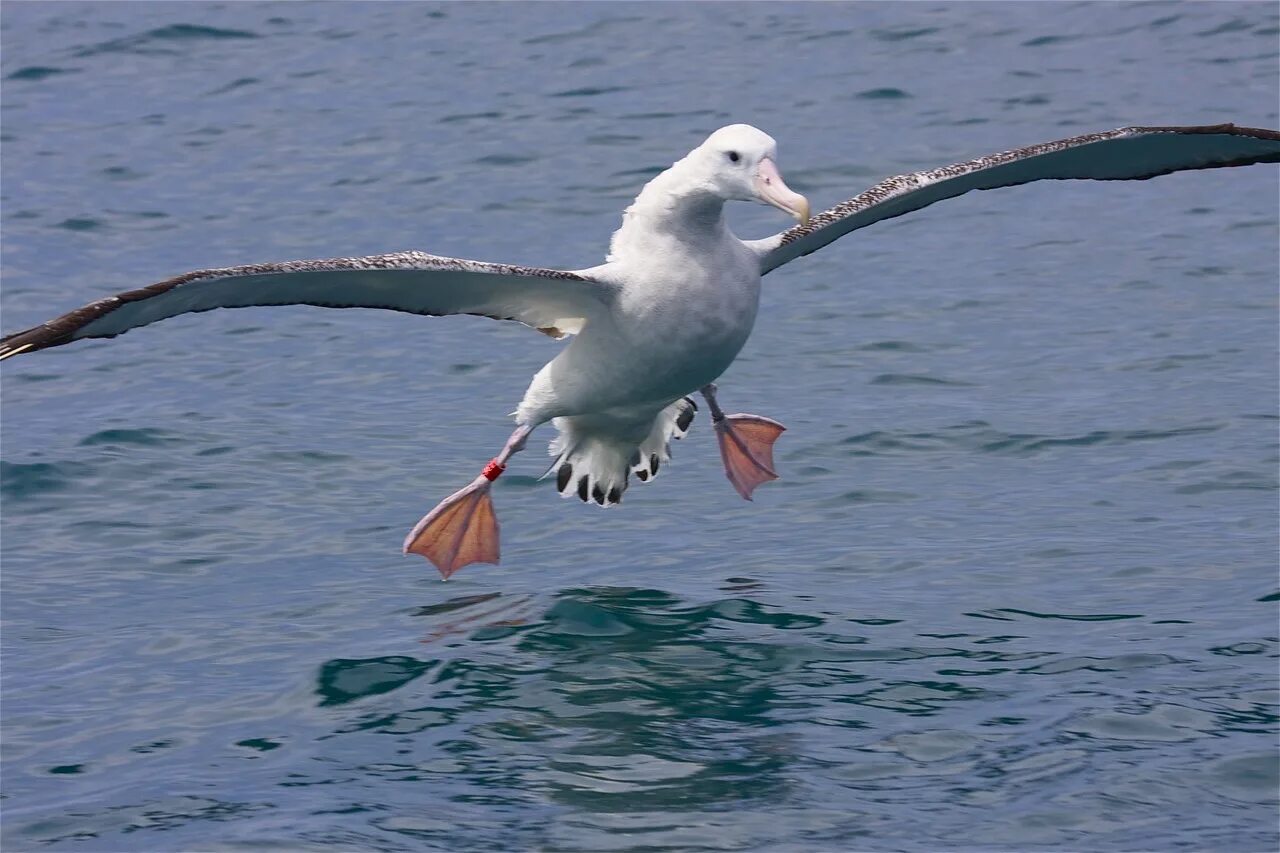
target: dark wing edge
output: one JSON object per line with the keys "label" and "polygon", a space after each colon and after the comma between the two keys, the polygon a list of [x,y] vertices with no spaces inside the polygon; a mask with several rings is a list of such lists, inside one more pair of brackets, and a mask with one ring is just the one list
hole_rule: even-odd
{"label": "dark wing edge", "polygon": [[[167,317],[225,307],[300,305],[334,308],[378,308],[431,316],[465,314],[521,322],[557,339],[578,330],[557,328],[547,318],[580,316],[605,306],[606,288],[598,281],[582,273],[443,257],[414,251],[369,256],[267,263],[192,271],[148,286],[102,298],[32,328],[0,337],[0,360],[86,338],[109,338]],[[431,293],[433,273],[448,285],[448,293]],[[220,294],[209,294],[214,285],[227,285]],[[120,316],[131,312],[140,315],[135,322]],[[167,300],[178,304],[151,308]]]}
{"label": "dark wing edge", "polygon": [[762,274],[823,247],[848,232],[972,191],[1014,186],[1038,180],[1144,180],[1179,171],[1239,166],[1280,161],[1280,131],[1224,124],[1204,126],[1130,127],[1062,139],[989,155],[949,166],[890,177],[858,195],[813,217],[807,225],[797,226],[772,237],[749,242],[760,258]]}

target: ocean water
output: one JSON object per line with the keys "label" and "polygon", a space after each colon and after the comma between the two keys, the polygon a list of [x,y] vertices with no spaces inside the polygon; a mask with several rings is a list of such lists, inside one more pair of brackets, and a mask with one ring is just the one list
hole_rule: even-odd
{"label": "ocean water", "polygon": [[[608,512],[557,499],[535,439],[494,491],[504,536],[502,566],[470,566],[446,585],[426,562],[398,554],[403,532],[500,448],[524,384],[559,345],[510,323],[301,308],[213,312],[5,362],[3,370],[2,685],[2,840],[5,851],[354,850],[910,850],[1274,850],[1277,846],[1277,169],[1256,167],[1181,174],[1141,183],[1050,183],[968,196],[858,232],[769,275],[756,334],[720,383],[724,406],[787,423],[776,457],[783,477],[742,502],[725,481],[705,414],[659,477]],[[892,174],[1124,124],[1278,124],[1277,6],[1267,3],[745,5],[92,3],[6,3],[0,10],[4,330],[24,328],[93,299],[205,266],[403,250],[571,268],[599,263],[621,210],[646,180],[721,124],[749,121],[777,137],[786,179],[821,210]],[[754,238],[787,226],[778,211],[736,204],[734,229]]]}

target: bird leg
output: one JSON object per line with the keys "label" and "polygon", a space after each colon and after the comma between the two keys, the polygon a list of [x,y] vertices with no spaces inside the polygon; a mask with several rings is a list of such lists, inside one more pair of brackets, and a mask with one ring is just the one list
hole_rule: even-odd
{"label": "bird leg", "polygon": [[431,561],[446,580],[462,567],[474,562],[499,563],[499,527],[490,495],[492,484],[503,472],[511,455],[523,449],[533,426],[521,425],[510,436],[500,454],[489,462],[478,476],[469,485],[449,496],[418,522],[405,539],[403,553],[416,553]]}
{"label": "bird leg", "polygon": [[785,428],[782,424],[764,417],[747,414],[725,415],[715,400],[716,385],[709,384],[700,390],[708,404],[727,476],[734,488],[744,499],[751,500],[753,491],[761,484],[779,478],[773,467],[772,446]]}

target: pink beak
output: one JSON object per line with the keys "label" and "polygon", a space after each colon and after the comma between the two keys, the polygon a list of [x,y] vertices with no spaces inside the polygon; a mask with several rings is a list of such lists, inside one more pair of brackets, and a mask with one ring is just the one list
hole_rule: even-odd
{"label": "pink beak", "polygon": [[766,157],[760,161],[755,178],[754,187],[756,194],[759,199],[792,215],[803,225],[808,223],[810,212],[809,203],[805,197],[789,189],[784,182],[775,164],[771,158]]}

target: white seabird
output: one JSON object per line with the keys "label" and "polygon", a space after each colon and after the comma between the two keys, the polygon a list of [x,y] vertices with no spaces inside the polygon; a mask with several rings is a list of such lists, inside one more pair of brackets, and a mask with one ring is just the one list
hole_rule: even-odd
{"label": "white seabird", "polygon": [[[0,359],[85,338],[111,337],[171,316],[217,308],[298,304],[319,306],[384,308],[427,315],[473,314],[518,321],[558,338],[573,336],[572,342],[536,374],[516,412],[516,428],[500,452],[469,485],[444,500],[411,530],[403,549],[431,560],[446,578],[468,563],[499,561],[498,525],[490,497],[490,487],[536,427],[551,420],[558,432],[551,445],[558,491],[605,507],[619,503],[632,473],[647,482],[669,457],[669,442],[687,430],[697,407],[689,396],[698,390],[707,401],[729,481],[748,501],[757,486],[775,478],[771,447],[784,428],[776,421],[753,415],[724,415],[716,401],[714,380],[732,363],[754,327],[763,275],[856,229],[977,189],[992,189],[1046,179],[1139,180],[1183,170],[1280,162],[1280,131],[1231,126],[1129,127],[1021,148],[930,171],[895,176],[812,218],[806,199],[787,188],[777,168],[775,140],[753,127],[739,124],[722,128],[646,185],[626,213],[604,264],[575,272],[532,268],[406,252],[364,257],[261,264],[191,272],[153,285],[99,300],[32,329],[0,338]],[[796,216],[800,224],[765,240],[741,241],[726,226],[722,207],[729,200],[758,201]]]}

